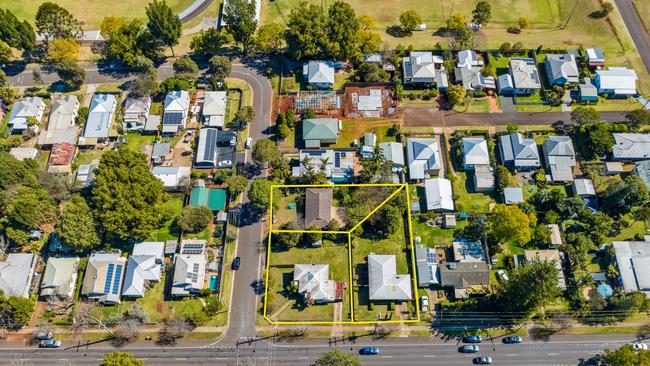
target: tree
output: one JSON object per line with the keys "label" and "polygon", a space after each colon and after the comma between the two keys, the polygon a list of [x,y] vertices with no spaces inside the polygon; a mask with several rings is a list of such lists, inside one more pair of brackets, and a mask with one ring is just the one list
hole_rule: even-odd
{"label": "tree", "polygon": [[[301,240],[300,233],[296,232],[283,232],[281,233],[275,233],[274,236],[276,242],[281,246],[285,248],[291,248],[297,246]],[[280,226],[280,230],[297,230],[298,228],[296,224],[292,221],[284,224]]]}
{"label": "tree", "polygon": [[297,60],[308,59],[321,56],[323,53],[328,41],[325,27],[326,23],[326,18],[324,10],[319,6],[305,2],[300,2],[299,5],[291,10],[287,24],[286,40],[288,47],[289,54]]}
{"label": "tree", "polygon": [[[39,230],[45,224],[50,223],[54,223],[56,218],[56,210],[54,202],[48,192],[35,182],[34,187],[28,186],[21,186],[15,189],[5,191],[2,198],[2,206],[3,226],[13,229],[12,233],[21,234],[16,231],[21,231],[27,233],[33,230]],[[19,242],[20,245],[25,244],[25,242]]]}
{"label": "tree", "polygon": [[491,17],[491,5],[487,1],[483,0],[478,3],[475,8],[472,12],[472,22],[483,26],[487,24]]}
{"label": "tree", "polygon": [[238,175],[232,175],[226,178],[226,183],[228,186],[228,190],[231,196],[231,199],[234,200],[242,193],[244,192],[248,184],[248,180],[244,176]]}
{"label": "tree", "polygon": [[581,125],[595,123],[600,121],[600,112],[591,107],[576,107],[571,113],[571,119],[575,122]]}
{"label": "tree", "polygon": [[8,304],[11,310],[11,316],[14,323],[20,325],[27,325],[31,318],[35,308],[35,303],[31,299],[14,296],[10,296],[7,300],[7,304]]}
{"label": "tree", "polygon": [[254,109],[250,106],[245,106],[236,113],[233,121],[235,124],[236,129],[241,130],[245,129],[248,124],[252,122],[255,117]]}
{"label": "tree", "polygon": [[21,21],[9,10],[0,9],[0,39],[9,45],[10,47],[27,50],[28,51],[32,50],[35,44],[35,32],[31,24],[27,20]]}
{"label": "tree", "polygon": [[357,36],[360,29],[360,26],[354,10],[349,4],[342,1],[336,1],[329,7],[327,20],[328,42],[328,56],[338,60],[347,60],[353,58],[354,55],[358,54],[357,41]]}
{"label": "tree", "polygon": [[170,47],[173,56],[174,52],[173,46],[177,44],[181,34],[182,25],[179,18],[166,3],[165,0],[161,2],[157,0],[154,0],[146,6],[146,13],[148,18],[147,27],[152,36],[160,43],[169,47]]}
{"label": "tree", "polygon": [[464,26],[453,29],[449,33],[454,38],[450,46],[455,49],[471,49],[476,47],[476,41],[474,31],[468,26]]}
{"label": "tree", "polygon": [[324,353],[316,360],[315,365],[318,366],[361,366],[361,363],[359,359],[356,355],[343,352],[337,348],[330,351]]}
{"label": "tree", "polygon": [[38,9],[35,18],[36,29],[43,37],[46,47],[51,39],[66,38],[78,40],[81,38],[82,32],[80,25],[74,16],[64,8],[52,2],[43,2]]}
{"label": "tree", "polygon": [[159,85],[159,91],[163,93],[167,93],[171,91],[184,90],[190,90],[193,86],[190,81],[184,79],[180,79],[176,77],[169,77],[161,82]]}
{"label": "tree", "polygon": [[527,29],[529,26],[529,19],[526,17],[520,17],[518,20],[517,24],[520,29]]}
{"label": "tree", "polygon": [[499,48],[499,52],[503,54],[507,54],[511,52],[512,51],[512,47],[511,43],[507,42],[505,42],[501,44]]}
{"label": "tree", "polygon": [[585,157],[595,157],[604,155],[610,152],[614,144],[614,139],[610,131],[608,124],[601,122],[586,126],[585,130],[588,131],[586,136],[587,144],[583,150],[586,152]]}
{"label": "tree", "polygon": [[519,130],[519,126],[517,124],[513,123],[509,123],[507,126],[507,132],[510,134],[517,132]]}
{"label": "tree", "polygon": [[265,179],[258,178],[252,181],[250,190],[248,192],[248,197],[253,207],[258,210],[262,211],[266,211],[269,207],[270,199],[270,195],[272,182]]}
{"label": "tree", "polygon": [[614,8],[613,4],[609,2],[604,2],[602,5],[602,7],[600,13],[601,17],[604,17],[609,15]]}
{"label": "tree", "polygon": [[78,61],[78,54],[80,47],[79,43],[76,40],[68,38],[59,38],[51,41],[47,53],[47,57],[49,62],[56,65],[64,61],[74,62]]}
{"label": "tree", "polygon": [[639,130],[643,126],[650,125],[650,111],[643,109],[636,109],[626,114],[627,124],[630,130],[635,131]]}
{"label": "tree", "polygon": [[201,32],[193,37],[190,43],[190,47],[193,52],[198,55],[209,56],[217,54],[221,47],[231,42],[231,36],[227,33],[216,28],[210,28]]}
{"label": "tree", "polygon": [[447,99],[450,106],[454,106],[460,103],[464,100],[467,95],[467,91],[465,89],[462,85],[455,84],[448,87],[447,95]]}
{"label": "tree", "polygon": [[213,75],[213,77],[222,82],[231,72],[231,63],[228,57],[224,56],[214,56],[209,59],[208,64],[209,62],[208,72]]}
{"label": "tree", "polygon": [[93,214],[83,197],[76,195],[68,202],[63,207],[62,212],[58,223],[55,230],[58,235],[65,244],[75,251],[85,251],[91,249],[100,243]]}
{"label": "tree", "polygon": [[390,76],[382,67],[373,63],[362,63],[357,69],[355,73],[355,77],[358,81],[367,82],[383,82],[388,80]]}
{"label": "tree", "polygon": [[607,349],[602,357],[605,362],[605,365],[616,366],[642,366],[650,364],[650,351],[645,349],[635,350],[631,344],[626,344],[615,350]]}
{"label": "tree", "polygon": [[171,344],[175,343],[177,339],[181,338],[190,331],[193,329],[192,325],[183,317],[180,317],[166,320],[164,326],[160,330],[157,341],[158,344]]}
{"label": "tree", "polygon": [[13,52],[11,48],[4,41],[0,40],[0,64],[5,64],[9,62],[13,57]]}
{"label": "tree", "polygon": [[288,137],[290,133],[290,129],[289,128],[284,122],[283,124],[277,125],[276,129],[277,137],[281,140],[283,141],[284,140]]}
{"label": "tree", "polygon": [[467,26],[467,21],[464,15],[461,13],[456,12],[451,15],[447,20],[446,24],[447,30],[452,32],[460,28],[468,27]]}
{"label": "tree", "polygon": [[79,89],[83,84],[85,80],[85,70],[75,63],[71,61],[61,61],[56,67],[57,74],[66,86],[71,89]]}
{"label": "tree", "polygon": [[165,194],[162,182],[151,174],[144,154],[126,149],[115,150],[104,154],[97,169],[91,194],[95,215],[100,226],[104,232],[122,239],[143,239],[149,237],[152,231],[157,228],[161,220],[162,210],[161,208]]}
{"label": "tree", "polygon": [[199,67],[188,55],[184,55],[176,60],[173,65],[174,73],[175,77],[187,80],[191,82],[195,82],[198,77],[199,73]]}
{"label": "tree", "polygon": [[245,0],[233,0],[225,3],[223,13],[223,17],[229,31],[233,36],[234,40],[242,45],[244,54],[247,54],[248,50],[254,39],[254,35],[257,25],[257,20],[255,19],[256,11],[256,2]]}
{"label": "tree", "polygon": [[417,11],[413,9],[410,9],[400,14],[399,19],[401,27],[406,33],[411,34],[423,21],[421,17]]}
{"label": "tree", "polygon": [[496,190],[498,194],[503,194],[504,189],[508,187],[514,183],[514,178],[510,172],[505,166],[501,165],[497,165],[495,169],[496,186]]}
{"label": "tree", "polygon": [[100,366],[143,366],[144,362],[140,360],[136,359],[134,355],[126,352],[115,351],[107,353],[100,364]]}
{"label": "tree", "polygon": [[262,53],[279,53],[284,43],[284,36],[285,28],[283,24],[277,23],[268,23],[260,27],[255,38],[255,45]]}
{"label": "tree", "polygon": [[208,207],[202,206],[197,207],[186,206],[183,209],[177,219],[178,226],[181,230],[193,233],[199,232],[205,229],[213,219],[213,213]]}
{"label": "tree", "polygon": [[490,232],[499,243],[511,242],[516,243],[521,245],[531,241],[530,222],[529,216],[525,213],[516,205],[509,205],[497,204],[490,214],[489,219]]}
{"label": "tree", "polygon": [[276,160],[283,158],[277,146],[274,142],[269,139],[262,139],[254,142],[252,154],[253,160],[259,164],[266,164]]}
{"label": "tree", "polygon": [[613,216],[623,215],[630,211],[632,208],[646,204],[649,198],[648,189],[640,178],[634,174],[626,177],[623,181],[610,185],[603,194],[602,201],[603,210]]}
{"label": "tree", "polygon": [[555,300],[560,293],[558,285],[558,270],[553,262],[539,261],[534,261],[525,265],[517,267],[511,271],[509,281],[505,282],[502,289],[497,294],[497,302],[503,311],[519,313],[524,313],[528,315],[537,310],[541,307]]}
{"label": "tree", "polygon": [[124,18],[106,17],[102,23],[101,27],[103,37],[106,39],[107,43],[103,50],[104,58],[122,61],[127,65],[136,68],[143,55],[155,56],[160,52],[160,45],[157,44],[151,45],[148,40],[152,35],[144,29],[144,22],[140,19],[135,19],[128,21]]}

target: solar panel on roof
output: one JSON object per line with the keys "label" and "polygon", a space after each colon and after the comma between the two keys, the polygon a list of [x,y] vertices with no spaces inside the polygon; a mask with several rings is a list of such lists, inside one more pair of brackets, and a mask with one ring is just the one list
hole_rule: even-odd
{"label": "solar panel on roof", "polygon": [[434,252],[432,251],[427,251],[427,262],[431,263],[435,263],[436,261],[436,256]]}
{"label": "solar panel on roof", "polygon": [[118,292],[118,288],[121,277],[122,265],[117,265],[116,267],[115,276],[113,281],[113,285],[112,294],[116,295]]}
{"label": "solar panel on roof", "polygon": [[113,275],[114,265],[115,264],[109,264],[105,281],[103,293],[107,293],[109,292],[111,280]]}
{"label": "solar panel on roof", "polygon": [[340,156],[337,152],[337,154],[335,154],[335,166],[338,167],[340,166]]}
{"label": "solar panel on roof", "polygon": [[433,267],[429,266],[431,267],[428,267],[429,275],[431,279],[434,278]]}
{"label": "solar panel on roof", "polygon": [[163,118],[163,124],[174,125],[179,125],[182,123],[183,115],[182,113],[176,112],[167,112],[169,113],[164,113]]}

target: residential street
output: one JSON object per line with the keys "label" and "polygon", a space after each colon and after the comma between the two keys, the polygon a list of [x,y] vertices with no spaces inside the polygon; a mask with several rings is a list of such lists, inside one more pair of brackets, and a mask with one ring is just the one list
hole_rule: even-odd
{"label": "residential street", "polygon": [[627,28],[634,42],[644,64],[647,70],[650,71],[650,35],[646,30],[640,17],[633,5],[632,0],[614,0],[623,18]]}

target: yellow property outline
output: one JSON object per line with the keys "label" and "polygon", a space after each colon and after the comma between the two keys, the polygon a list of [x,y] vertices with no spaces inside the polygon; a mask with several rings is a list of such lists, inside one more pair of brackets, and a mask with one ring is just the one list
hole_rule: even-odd
{"label": "yellow property outline", "polygon": [[[265,267],[265,288],[263,310],[263,316],[265,320],[274,325],[314,325],[365,324],[390,324],[419,323],[421,320],[418,295],[417,276],[413,238],[413,233],[410,208],[410,193],[408,188],[408,184],[400,184],[387,183],[383,184],[330,184],[308,185],[272,185],[271,188],[269,206],[269,221],[270,225],[268,237],[266,262]],[[274,321],[267,316],[267,302],[271,248],[271,239],[273,233],[306,233],[313,232],[331,234],[344,234],[348,236],[348,258],[350,309],[351,321]],[[407,217],[409,237],[409,248],[410,246],[414,300],[416,307],[417,319],[397,320],[354,321],[354,297],[352,275],[353,274],[351,236],[353,231],[357,228],[378,210],[403,190],[406,192]],[[333,188],[336,187],[397,187],[397,189],[354,226],[353,228],[347,231],[299,230],[291,230],[273,229],[273,193],[275,189],[284,188]]]}

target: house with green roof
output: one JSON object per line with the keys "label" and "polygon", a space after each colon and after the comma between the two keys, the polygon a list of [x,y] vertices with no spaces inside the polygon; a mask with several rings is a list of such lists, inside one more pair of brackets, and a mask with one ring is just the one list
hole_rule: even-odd
{"label": "house with green roof", "polygon": [[195,207],[204,206],[209,208],[213,211],[221,211],[225,210],[226,202],[226,189],[213,189],[202,187],[194,187],[191,192],[190,201],[190,206]]}
{"label": "house with green roof", "polygon": [[334,118],[316,118],[314,119],[306,119],[302,120],[303,138],[306,148],[320,148],[322,144],[336,144],[341,128],[340,121]]}

